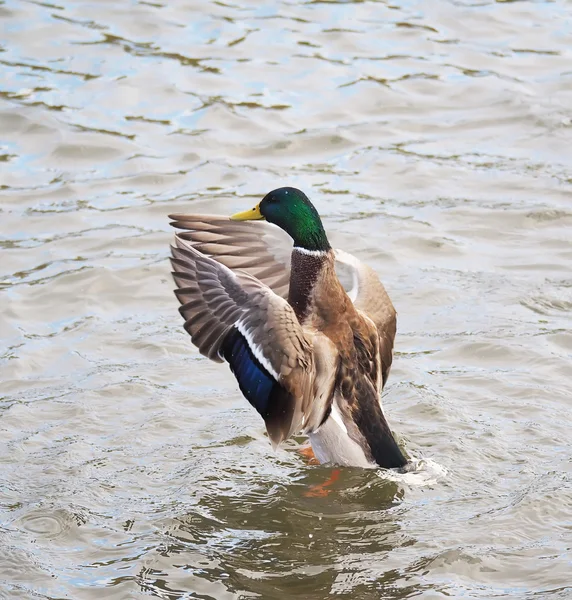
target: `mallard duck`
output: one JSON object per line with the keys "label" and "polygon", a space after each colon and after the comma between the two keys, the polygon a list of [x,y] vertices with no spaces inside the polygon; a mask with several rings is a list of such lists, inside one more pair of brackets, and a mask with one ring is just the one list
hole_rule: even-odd
{"label": "mallard duck", "polygon": [[385,290],[374,271],[349,253],[332,249],[317,211],[303,191],[285,186],[268,193],[256,207],[229,217],[209,215],[169,215],[177,231],[171,260],[184,327],[201,353],[213,361],[228,363],[244,396],[263,418],[273,446],[300,432],[308,436],[318,462],[347,466],[401,468],[407,462],[391,432],[381,405],[381,392],[391,368],[397,314]]}

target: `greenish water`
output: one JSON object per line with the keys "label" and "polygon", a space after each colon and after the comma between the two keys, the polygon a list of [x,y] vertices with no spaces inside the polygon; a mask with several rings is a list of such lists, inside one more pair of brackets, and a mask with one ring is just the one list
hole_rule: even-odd
{"label": "greenish water", "polygon": [[[572,597],[572,473],[570,430],[572,419],[572,5],[568,2],[369,1],[357,2],[55,1],[6,0],[0,10],[0,599],[302,599],[507,598],[564,600]],[[391,477],[375,471],[345,469],[324,498],[309,495],[310,486],[327,481],[332,469],[307,466],[292,442],[274,454],[259,418],[243,399],[229,370],[200,357],[183,330],[166,258],[170,239],[168,212],[231,213],[248,208],[272,188],[290,184],[304,189],[317,205],[333,242],[370,263],[380,274],[399,312],[395,362],[383,400],[391,423],[408,452],[420,462],[416,473]]]}

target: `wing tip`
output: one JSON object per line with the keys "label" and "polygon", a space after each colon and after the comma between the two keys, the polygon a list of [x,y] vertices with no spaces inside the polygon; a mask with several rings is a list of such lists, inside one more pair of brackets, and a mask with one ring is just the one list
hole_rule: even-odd
{"label": "wing tip", "polygon": [[[177,229],[191,230],[200,229],[205,229],[204,225],[215,225],[224,222],[230,222],[230,217],[223,215],[202,214],[194,213],[190,214],[172,213],[167,215],[171,226]],[[202,227],[198,226],[202,223]]]}

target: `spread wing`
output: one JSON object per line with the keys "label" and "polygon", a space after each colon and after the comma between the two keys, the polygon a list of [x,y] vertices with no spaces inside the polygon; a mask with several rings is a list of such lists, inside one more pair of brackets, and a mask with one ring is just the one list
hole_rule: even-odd
{"label": "spread wing", "polygon": [[194,248],[233,270],[240,269],[255,277],[270,288],[280,297],[287,299],[289,287],[291,254],[293,245],[292,239],[282,230],[274,225],[263,221],[233,221],[228,218],[214,215],[185,215],[175,214],[170,216],[174,228],[186,230],[177,234],[178,238],[186,241]]}
{"label": "spread wing", "polygon": [[187,240],[181,238],[179,233],[172,248],[173,275],[178,288],[175,292],[181,304],[180,311],[185,320],[185,328],[202,354],[217,362],[228,361],[244,395],[263,417],[271,440],[275,446],[301,428],[312,401],[312,388],[315,376],[315,368],[312,350],[291,306],[286,301],[257,279],[245,272],[233,271],[223,264],[203,254]]}
{"label": "spread wing", "polygon": [[393,358],[393,348],[396,329],[396,312],[386,291],[373,269],[350,254],[341,250],[335,250],[336,260],[336,271],[341,282],[353,303],[355,307],[365,313],[374,323],[378,331],[382,364],[382,377],[384,386],[389,374]]}
{"label": "spread wing", "polygon": [[[226,217],[214,215],[189,215],[175,214],[170,216],[174,227],[183,231],[177,233],[177,240],[185,242],[187,249],[192,248],[234,271],[241,271],[254,277],[267,286],[278,296],[284,299],[288,297],[291,264],[292,240],[282,229],[264,221],[233,221]],[[388,376],[392,361],[394,340],[396,328],[396,312],[382,284],[374,271],[352,255],[336,249],[336,270],[341,282],[353,303],[373,320],[378,330],[382,362],[382,375],[384,385]]]}

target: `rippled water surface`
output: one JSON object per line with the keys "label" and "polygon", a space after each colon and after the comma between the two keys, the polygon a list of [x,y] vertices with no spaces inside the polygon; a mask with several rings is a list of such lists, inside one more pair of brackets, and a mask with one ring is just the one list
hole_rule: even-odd
{"label": "rippled water surface", "polygon": [[[411,0],[350,2],[289,0],[283,2],[179,0],[159,1],[5,0],[0,5],[0,595],[1,599],[173,599],[466,598],[572,599],[572,328],[572,4],[568,1]],[[308,466],[292,442],[274,454],[259,418],[243,399],[228,369],[200,357],[183,331],[167,263],[170,212],[230,213],[249,208],[272,188],[287,184],[303,188],[317,204],[334,243],[368,261],[381,276],[399,312],[396,358],[384,400],[393,429],[420,467],[405,477],[347,468],[322,497],[310,492],[332,475],[330,468]]]}

